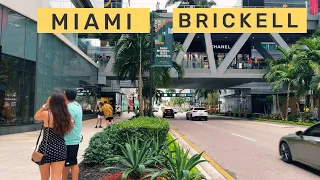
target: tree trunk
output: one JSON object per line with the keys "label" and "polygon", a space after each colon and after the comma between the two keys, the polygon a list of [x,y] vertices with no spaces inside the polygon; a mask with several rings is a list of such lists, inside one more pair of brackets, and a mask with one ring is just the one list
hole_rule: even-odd
{"label": "tree trunk", "polygon": [[299,102],[296,102],[297,112],[300,117],[301,112],[300,111],[300,107]]}
{"label": "tree trunk", "polygon": [[140,41],[140,53],[139,70],[138,91],[139,97],[138,95],[139,103],[139,112],[140,116],[144,116],[143,105],[143,101],[142,90],[143,86],[142,88],[143,84],[142,75],[142,59],[141,44],[141,39]]}
{"label": "tree trunk", "polygon": [[276,95],[277,101],[277,107],[280,114],[282,120],[284,120],[284,118],[280,108],[280,103],[279,94]]}
{"label": "tree trunk", "polygon": [[288,83],[287,95],[287,99],[286,106],[287,104],[286,109],[286,115],[285,119],[287,122],[288,118],[288,111],[290,96],[290,89],[291,83]]}

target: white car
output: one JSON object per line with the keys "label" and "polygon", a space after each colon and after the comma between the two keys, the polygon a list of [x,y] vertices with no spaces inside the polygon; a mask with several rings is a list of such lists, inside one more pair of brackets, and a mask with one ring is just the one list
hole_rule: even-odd
{"label": "white car", "polygon": [[189,120],[193,120],[197,119],[201,120],[204,119],[206,122],[208,118],[208,112],[205,108],[201,107],[194,107],[192,108],[188,111],[187,111],[186,115],[186,119]]}

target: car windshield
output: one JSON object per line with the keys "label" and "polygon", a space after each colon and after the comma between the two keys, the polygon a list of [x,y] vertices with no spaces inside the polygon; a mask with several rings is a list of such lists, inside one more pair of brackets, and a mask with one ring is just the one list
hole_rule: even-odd
{"label": "car windshield", "polygon": [[194,108],[194,110],[205,110],[205,108]]}

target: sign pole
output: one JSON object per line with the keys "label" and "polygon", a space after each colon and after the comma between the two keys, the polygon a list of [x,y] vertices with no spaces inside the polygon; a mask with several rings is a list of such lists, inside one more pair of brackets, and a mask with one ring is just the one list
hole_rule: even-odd
{"label": "sign pole", "polygon": [[150,85],[149,100],[149,116],[152,116],[153,108],[153,80],[154,62],[154,42],[155,44],[154,35],[154,15],[155,15],[154,11],[152,11],[151,18],[151,32],[150,37],[151,43],[150,62],[150,69],[149,80]]}

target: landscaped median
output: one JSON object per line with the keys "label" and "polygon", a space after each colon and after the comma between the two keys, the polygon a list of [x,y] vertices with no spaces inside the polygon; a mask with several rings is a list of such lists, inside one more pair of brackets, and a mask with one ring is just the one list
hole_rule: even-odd
{"label": "landscaped median", "polygon": [[90,141],[89,146],[85,152],[83,161],[80,165],[80,179],[85,180],[109,180],[132,179],[149,179],[186,180],[193,179],[198,180],[202,179],[202,175],[196,167],[200,163],[206,161],[200,158],[202,154],[195,154],[190,157],[189,152],[184,150],[172,137],[169,133],[169,122],[165,119],[144,117],[140,117],[135,119],[114,124],[93,136]]}
{"label": "landscaped median", "polygon": [[251,118],[256,121],[269,122],[277,123],[286,124],[298,125],[305,126],[311,126],[314,124],[310,122],[297,122],[293,121],[277,120],[271,119],[255,118]]}

